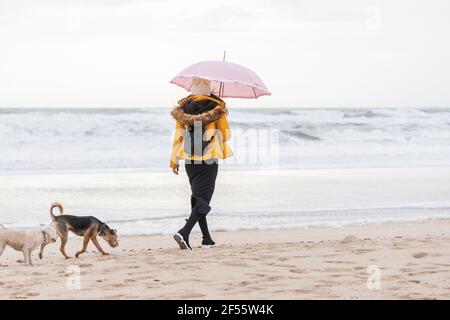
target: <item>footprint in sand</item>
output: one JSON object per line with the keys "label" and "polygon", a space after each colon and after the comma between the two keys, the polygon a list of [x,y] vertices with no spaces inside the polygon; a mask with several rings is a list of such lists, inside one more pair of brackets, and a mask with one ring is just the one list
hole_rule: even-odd
{"label": "footprint in sand", "polygon": [[108,300],[117,300],[122,299],[126,296],[122,295],[114,295],[110,296],[106,296],[105,298]]}
{"label": "footprint in sand", "polygon": [[266,274],[258,273],[253,274],[249,273],[247,273],[246,276],[254,277],[258,278],[262,278],[266,277]]}
{"label": "footprint in sand", "polygon": [[365,254],[371,252],[375,251],[372,249],[358,249],[354,250],[351,252],[357,255]]}
{"label": "footprint in sand", "polygon": [[313,292],[313,290],[311,289],[298,289],[294,290],[294,293],[301,294],[309,294]]}
{"label": "footprint in sand", "polygon": [[193,299],[205,297],[205,295],[204,294],[194,293],[189,293],[185,294],[179,297],[182,299]]}
{"label": "footprint in sand", "polygon": [[391,247],[389,248],[397,250],[401,250],[405,248],[405,247],[401,245],[403,244],[398,243],[393,243]]}
{"label": "footprint in sand", "polygon": [[408,281],[414,283],[418,284],[421,282],[418,280],[410,280]]}
{"label": "footprint in sand", "polygon": [[133,279],[132,279],[125,279],[125,282],[128,283],[133,283],[137,281]]}
{"label": "footprint in sand", "polygon": [[[337,256],[337,254],[326,254],[322,255],[319,255],[319,257],[328,258]],[[299,257],[310,257],[308,256],[296,256],[296,258]]]}
{"label": "footprint in sand", "polygon": [[324,261],[324,263],[337,264],[354,264],[354,262],[348,261],[341,261],[337,260],[333,261],[331,260],[327,260],[329,261]]}
{"label": "footprint in sand", "polygon": [[245,263],[231,262],[229,263],[225,263],[225,265],[230,266],[242,267],[246,267],[249,265]]}
{"label": "footprint in sand", "polygon": [[315,288],[329,287],[333,287],[335,284],[335,282],[327,281],[320,281],[319,283],[314,285]]}
{"label": "footprint in sand", "polygon": [[351,244],[355,244],[363,242],[363,240],[358,238],[357,237],[352,235],[349,235],[343,238],[343,239],[339,241],[339,244],[344,245]]}
{"label": "footprint in sand", "polygon": [[338,274],[332,274],[331,277],[336,278],[342,277],[346,275]]}
{"label": "footprint in sand", "polygon": [[417,273],[419,274],[425,274],[423,275],[431,274],[435,274],[440,272],[441,271],[433,270],[429,270],[421,272]]}
{"label": "footprint in sand", "polygon": [[393,291],[404,290],[404,287],[398,286],[393,286],[386,289],[389,289],[387,290]]}
{"label": "footprint in sand", "polygon": [[417,266],[417,264],[415,263],[406,263],[405,266]]}
{"label": "footprint in sand", "polygon": [[347,272],[351,271],[351,269],[345,268],[326,268],[322,270],[329,273],[343,272]]}
{"label": "footprint in sand", "polygon": [[242,281],[239,283],[239,287],[244,287],[249,285],[250,284],[252,283],[248,281]]}
{"label": "footprint in sand", "polygon": [[40,293],[36,292],[29,292],[31,293],[27,293],[26,296],[31,297],[35,297],[40,295]]}
{"label": "footprint in sand", "polygon": [[303,269],[290,269],[289,271],[292,273],[301,274],[301,273],[305,273],[307,271]]}
{"label": "footprint in sand", "polygon": [[428,256],[428,253],[422,252],[417,252],[419,253],[414,253],[413,256],[415,258],[422,258]]}
{"label": "footprint in sand", "polygon": [[79,264],[79,267],[83,268],[88,267],[92,267],[93,265],[92,264],[84,263],[83,264]]}

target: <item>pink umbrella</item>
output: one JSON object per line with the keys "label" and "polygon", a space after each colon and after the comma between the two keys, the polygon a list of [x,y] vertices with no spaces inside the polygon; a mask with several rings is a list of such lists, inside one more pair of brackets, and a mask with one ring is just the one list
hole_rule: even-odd
{"label": "pink umbrella", "polygon": [[267,95],[271,95],[263,82],[253,71],[238,64],[222,61],[204,61],[192,65],[188,67],[181,72],[173,79],[169,82],[191,91],[192,83],[192,78],[195,77],[211,80],[213,91],[221,97],[228,98],[238,98],[255,99],[261,96]]}

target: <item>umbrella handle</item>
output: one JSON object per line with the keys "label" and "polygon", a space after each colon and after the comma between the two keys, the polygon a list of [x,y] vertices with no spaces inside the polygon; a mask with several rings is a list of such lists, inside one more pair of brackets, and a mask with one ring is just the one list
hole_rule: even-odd
{"label": "umbrella handle", "polygon": [[[224,83],[222,82],[221,81],[219,88],[219,97],[220,99],[223,94],[224,87]],[[223,56],[223,61],[225,61],[226,53],[225,49],[224,51]]]}

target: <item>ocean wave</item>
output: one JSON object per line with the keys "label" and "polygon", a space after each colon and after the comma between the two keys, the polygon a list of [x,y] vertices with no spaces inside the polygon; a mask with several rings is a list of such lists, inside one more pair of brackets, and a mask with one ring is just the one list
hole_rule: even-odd
{"label": "ocean wave", "polygon": [[388,118],[392,116],[392,115],[387,114],[379,112],[375,112],[371,110],[368,110],[364,111],[356,111],[352,113],[344,113],[343,116],[345,118],[357,118],[361,117],[370,118]]}
{"label": "ocean wave", "polygon": [[299,130],[285,130],[281,132],[284,133],[290,136],[292,136],[298,138],[302,140],[311,141],[318,141],[322,140],[318,137],[310,134],[308,134]]}
{"label": "ocean wave", "polygon": [[[279,130],[280,167],[309,167],[312,163],[321,166],[365,166],[375,165],[450,164],[450,109],[263,109],[231,109],[229,117],[232,128],[237,135],[244,130]],[[54,170],[129,169],[138,168],[165,169],[169,155],[174,125],[168,109],[8,109],[0,109],[0,148],[2,152],[0,159],[0,172]],[[233,148],[237,142],[236,135],[230,142]]]}

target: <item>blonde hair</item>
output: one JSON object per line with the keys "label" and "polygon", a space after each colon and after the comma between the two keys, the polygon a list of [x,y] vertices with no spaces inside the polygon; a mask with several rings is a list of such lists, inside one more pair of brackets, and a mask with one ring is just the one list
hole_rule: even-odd
{"label": "blonde hair", "polygon": [[192,80],[191,91],[193,95],[201,95],[208,96],[210,95],[212,91],[211,86],[211,81],[206,79],[204,79],[197,77],[193,77]]}

